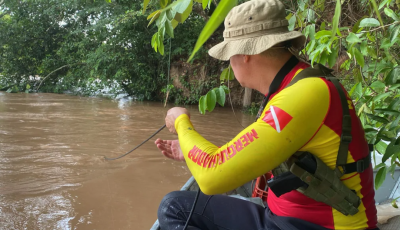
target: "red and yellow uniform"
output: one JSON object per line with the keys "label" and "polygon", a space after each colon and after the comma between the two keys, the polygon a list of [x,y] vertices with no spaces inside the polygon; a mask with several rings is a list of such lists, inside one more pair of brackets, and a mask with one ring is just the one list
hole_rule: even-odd
{"label": "red and yellow uniform", "polygon": [[[271,95],[270,99],[259,119],[241,132],[232,140],[220,148],[215,146],[196,132],[187,115],[181,115],[175,122],[175,126],[186,162],[192,174],[205,194],[217,194],[231,190],[271,170],[287,159],[297,151],[307,151],[317,156],[333,170],[335,167],[342,126],[342,110],[337,90],[330,81],[320,78],[307,78],[299,81],[291,87],[285,88],[295,75],[309,65],[300,62],[283,80],[277,92]],[[377,219],[374,198],[372,166],[361,173],[346,174],[341,179],[350,189],[355,190],[362,201],[357,214],[353,216],[345,216],[330,206],[307,197],[296,191],[289,192],[278,198],[269,190],[268,205],[273,213],[279,216],[288,216],[302,219],[330,229],[369,229],[376,228]],[[353,139],[350,144],[347,163],[351,163],[366,157],[368,153],[368,147],[361,124],[355,113],[351,100],[348,98],[350,111],[352,118],[352,133]]]}

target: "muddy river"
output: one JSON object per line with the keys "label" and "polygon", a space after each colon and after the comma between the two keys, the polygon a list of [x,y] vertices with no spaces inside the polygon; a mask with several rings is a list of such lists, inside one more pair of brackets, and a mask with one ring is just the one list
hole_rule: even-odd
{"label": "muddy river", "polygon": [[[156,138],[172,139],[177,138],[165,129],[138,150],[119,160],[109,162],[104,160],[103,156],[115,157],[131,149],[144,140],[164,124],[164,117],[168,108],[164,108],[162,103],[152,102],[137,102],[123,99],[114,100],[54,94],[10,94],[0,91],[0,229],[60,229],[64,230],[109,229],[132,229],[136,230],[149,229],[155,221],[158,205],[164,195],[170,191],[178,190],[191,175],[184,163],[175,162],[164,158],[153,143]],[[245,115],[236,110],[236,118],[229,107],[216,109],[212,114],[200,115],[196,106],[188,107],[191,113],[192,121],[197,130],[216,145],[223,145],[242,129],[239,122],[246,126],[255,118]]]}

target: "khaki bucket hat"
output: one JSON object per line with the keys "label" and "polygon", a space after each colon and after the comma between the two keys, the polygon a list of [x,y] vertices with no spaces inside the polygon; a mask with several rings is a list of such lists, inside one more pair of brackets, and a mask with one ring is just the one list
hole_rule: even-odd
{"label": "khaki bucket hat", "polygon": [[252,0],[235,7],[229,12],[224,22],[225,28],[223,35],[224,41],[216,45],[209,50],[209,55],[217,59],[224,60],[229,60],[233,56],[237,54],[255,55],[259,54],[275,45],[285,41],[291,41],[292,48],[298,50],[304,47],[306,39],[304,35],[297,31],[288,31],[288,22],[285,18],[286,14],[284,5],[278,0]]}

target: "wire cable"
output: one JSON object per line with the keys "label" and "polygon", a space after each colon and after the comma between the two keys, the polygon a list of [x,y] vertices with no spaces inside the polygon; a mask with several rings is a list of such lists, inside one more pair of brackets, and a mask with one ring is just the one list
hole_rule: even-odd
{"label": "wire cable", "polygon": [[113,158],[111,158],[104,156],[105,160],[109,161],[114,160],[120,159],[120,158],[124,157],[137,149],[153,137],[161,131],[166,127],[165,123],[163,126],[154,133],[148,138],[144,141],[131,150],[124,154],[120,156]]}
{"label": "wire cable", "polygon": [[168,75],[167,80],[167,85],[166,89],[167,89],[165,102],[164,104],[164,108],[166,107],[169,95],[170,89],[169,85],[170,79],[170,73],[171,57],[171,37],[169,40],[169,46],[170,44],[169,51],[169,57],[168,70],[167,77]]}
{"label": "wire cable", "polygon": [[194,212],[195,207],[200,193],[201,192],[200,188],[198,188],[195,198],[192,208],[189,214],[188,218],[184,227],[183,230],[187,230],[185,229],[187,228],[191,218]]}
{"label": "wire cable", "polygon": [[228,70],[229,71],[228,74],[228,88],[229,92],[228,93],[229,99],[233,114],[234,114],[236,120],[242,128],[245,128],[241,123],[236,115],[235,111],[234,110],[233,103],[232,101],[229,86],[230,88],[230,82],[229,78],[230,78],[231,65],[229,65]]}

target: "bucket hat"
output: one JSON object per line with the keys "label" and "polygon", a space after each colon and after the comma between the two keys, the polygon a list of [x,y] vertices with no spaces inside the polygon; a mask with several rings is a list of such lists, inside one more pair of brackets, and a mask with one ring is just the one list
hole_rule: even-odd
{"label": "bucket hat", "polygon": [[229,12],[224,22],[225,28],[223,35],[224,41],[216,45],[209,50],[209,55],[217,59],[224,60],[229,60],[233,56],[237,54],[255,55],[259,54],[277,44],[287,41],[291,41],[291,47],[297,50],[303,48],[306,40],[305,36],[301,33],[297,31],[288,31],[288,22],[285,17],[285,6],[278,0],[252,0],[235,7]]}

